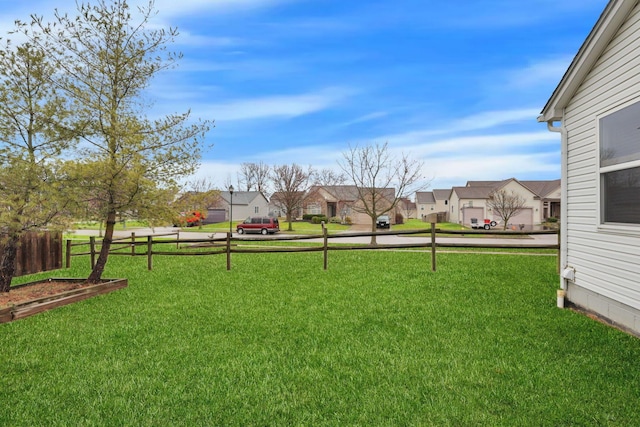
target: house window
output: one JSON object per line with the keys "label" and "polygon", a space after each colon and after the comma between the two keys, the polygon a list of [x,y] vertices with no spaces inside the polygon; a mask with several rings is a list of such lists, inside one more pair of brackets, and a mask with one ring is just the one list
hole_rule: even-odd
{"label": "house window", "polygon": [[601,208],[600,217],[600,223],[607,224],[640,224],[640,102],[636,102],[599,119],[599,145],[600,163],[599,167]]}
{"label": "house window", "polygon": [[320,204],[316,203],[312,203],[307,205],[307,213],[310,214],[315,215],[319,215],[322,213]]}
{"label": "house window", "polygon": [[259,213],[259,206],[255,206],[254,209],[254,213],[257,214]]}
{"label": "house window", "polygon": [[444,203],[446,205],[448,205],[448,200],[445,200]]}

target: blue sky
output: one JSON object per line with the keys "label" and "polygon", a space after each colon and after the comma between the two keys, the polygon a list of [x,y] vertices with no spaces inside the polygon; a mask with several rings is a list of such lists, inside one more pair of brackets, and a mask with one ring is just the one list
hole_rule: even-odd
{"label": "blue sky", "polygon": [[[216,120],[206,142],[214,146],[204,152],[198,177],[208,178],[221,187],[236,182],[241,162],[311,165],[316,168],[338,168],[337,161],[350,146],[389,142],[390,149],[424,160],[423,175],[432,188],[449,188],[471,180],[524,179],[555,179],[560,177],[559,137],[535,119],[607,3],[603,0],[464,0],[456,2],[437,0],[155,0],[158,13],[152,24],[178,27],[180,35],[171,49],[184,53],[178,68],[155,79],[150,90],[155,100],[154,113],[192,111],[193,116]],[[49,15],[55,9],[74,11],[75,1],[31,0],[27,2],[0,0],[0,26],[10,29],[15,18],[26,19],[30,13]],[[131,0],[134,6],[144,0]]]}

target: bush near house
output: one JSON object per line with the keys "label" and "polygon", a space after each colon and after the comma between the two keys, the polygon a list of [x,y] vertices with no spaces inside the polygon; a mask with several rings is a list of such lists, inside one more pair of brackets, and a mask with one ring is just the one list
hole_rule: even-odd
{"label": "bush near house", "polygon": [[191,212],[183,212],[178,216],[174,220],[173,224],[176,228],[177,226],[184,227],[191,227],[200,225],[205,218],[204,214],[200,211],[193,211]]}

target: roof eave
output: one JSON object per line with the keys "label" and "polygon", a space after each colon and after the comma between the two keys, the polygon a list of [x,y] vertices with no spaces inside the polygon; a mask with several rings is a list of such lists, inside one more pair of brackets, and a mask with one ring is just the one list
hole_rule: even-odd
{"label": "roof eave", "polygon": [[628,15],[638,2],[638,0],[610,0],[576,55],[556,88],[547,102],[537,120],[541,122],[550,122],[563,120],[563,111],[609,43],[625,20]]}

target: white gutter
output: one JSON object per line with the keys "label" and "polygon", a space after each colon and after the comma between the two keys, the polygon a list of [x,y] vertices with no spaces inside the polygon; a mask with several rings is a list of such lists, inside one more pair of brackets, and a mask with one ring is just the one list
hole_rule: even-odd
{"label": "white gutter", "polygon": [[[564,112],[563,110],[559,126],[554,126],[554,120],[551,119],[546,122],[549,131],[561,134],[561,196],[560,241],[561,245],[560,252],[560,260],[561,272],[565,270],[568,256],[567,245],[568,232],[566,224],[568,212],[567,194],[568,180],[568,153],[567,132],[564,123]],[[563,299],[566,292],[568,279],[561,273],[561,281],[560,285]]]}

